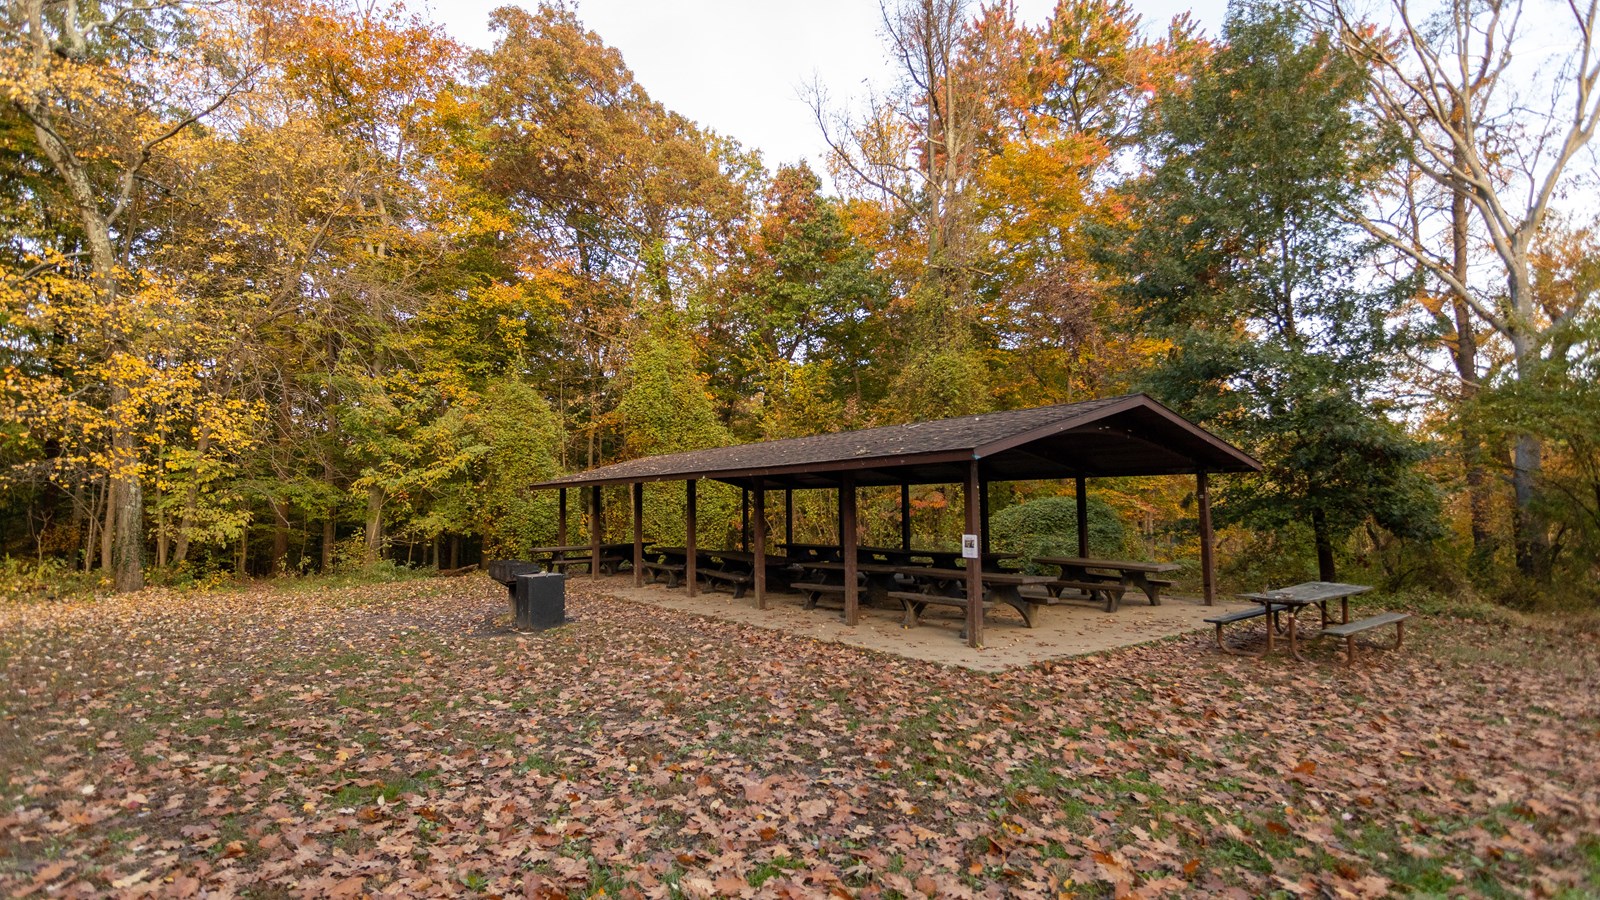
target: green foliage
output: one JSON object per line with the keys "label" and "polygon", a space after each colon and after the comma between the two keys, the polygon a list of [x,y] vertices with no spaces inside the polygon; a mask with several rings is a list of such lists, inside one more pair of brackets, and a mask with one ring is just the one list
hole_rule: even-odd
{"label": "green foliage", "polygon": [[526,487],[558,475],[555,454],[560,442],[559,424],[548,403],[531,386],[515,380],[499,380],[485,390],[474,422],[478,438],[488,449],[478,461],[472,486],[476,496],[476,531],[482,537],[484,558],[521,558],[528,548],[554,539],[556,532],[556,501],[550,492],[531,492]]}
{"label": "green foliage", "polygon": [[84,572],[70,568],[57,559],[34,560],[6,556],[0,558],[0,599],[10,602],[42,602],[87,597],[103,586],[103,579],[97,574]]}
{"label": "green foliage", "polygon": [[632,344],[630,358],[624,373],[625,390],[618,407],[623,426],[625,445],[631,454],[641,456],[723,446],[732,442],[732,436],[720,422],[697,366],[698,355],[687,334],[670,310],[662,307],[638,334]]}
{"label": "green foliage", "polygon": [[[1537,510],[1552,523],[1548,569],[1564,575],[1555,580],[1570,587],[1576,601],[1600,602],[1600,582],[1596,579],[1595,561],[1600,558],[1600,423],[1600,316],[1590,316],[1553,331],[1558,345],[1515,378],[1504,377],[1489,384],[1463,411],[1473,427],[1503,447],[1520,435],[1535,435],[1546,447],[1545,463],[1541,470]],[[1600,283],[1600,259],[1592,259],[1591,284]],[[1521,581],[1510,587],[1515,594],[1526,596],[1529,585]]]}
{"label": "green foliage", "polygon": [[[991,545],[996,551],[1020,553],[1027,557],[1048,556],[1078,556],[1077,501],[1070,497],[1044,497],[1011,506],[992,514],[990,524]],[[1112,559],[1125,558],[1128,551],[1127,533],[1115,510],[1105,502],[1091,495],[1086,503],[1090,556]],[[1033,572],[1037,569],[1029,564],[1028,571]]]}
{"label": "green foliage", "polygon": [[896,420],[906,422],[973,414],[987,409],[986,368],[977,353],[963,346],[928,345],[915,350],[898,373],[884,404],[885,411]]}
{"label": "green foliage", "polygon": [[834,432],[850,426],[845,404],[835,398],[832,367],[825,359],[798,365],[779,362],[773,366],[773,375],[769,376],[762,411],[762,438],[770,440]]}
{"label": "green foliage", "polygon": [[1155,108],[1152,142],[1160,154],[1158,166],[1139,188],[1139,213],[1114,257],[1129,277],[1126,294],[1140,306],[1143,321],[1171,340],[1171,351],[1146,378],[1147,390],[1258,455],[1267,470],[1261,479],[1231,479],[1218,506],[1219,520],[1278,530],[1296,522],[1311,524],[1323,578],[1333,577],[1334,546],[1369,518],[1398,535],[1425,541],[1439,535],[1437,490],[1416,469],[1429,452],[1401,425],[1403,409],[1384,396],[1407,337],[1386,327],[1403,287],[1375,292],[1362,274],[1366,249],[1344,217],[1382,161],[1382,148],[1352,110],[1365,88],[1367,76],[1320,34],[1308,33],[1302,14],[1288,7],[1259,4],[1233,7],[1226,28],[1227,44],[1195,78],[1187,92],[1169,96]]}
{"label": "green foliage", "polygon": [[[699,356],[673,310],[659,306],[636,335],[624,374],[625,388],[618,409],[622,420],[625,444],[631,456],[641,456],[723,446],[734,442],[731,433],[717,418],[715,407],[696,364]],[[645,526],[648,538],[661,543],[681,545],[686,533],[683,484],[655,485],[648,487]],[[704,537],[723,543],[736,535],[740,519],[738,491],[724,484],[702,483],[697,493],[697,524]]]}

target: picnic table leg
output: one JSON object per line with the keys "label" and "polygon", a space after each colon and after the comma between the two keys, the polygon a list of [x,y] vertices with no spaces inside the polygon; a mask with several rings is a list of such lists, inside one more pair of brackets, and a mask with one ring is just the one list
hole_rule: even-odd
{"label": "picnic table leg", "polygon": [[1152,606],[1160,606],[1159,589],[1149,581],[1147,573],[1139,571],[1125,572],[1123,581],[1125,589],[1136,586],[1144,592]]}
{"label": "picnic table leg", "polygon": [[998,585],[991,588],[990,592],[994,600],[1011,606],[1021,614],[1027,628],[1033,628],[1033,610],[1034,604],[1027,602],[1026,598],[1022,597],[1016,585]]}
{"label": "picnic table leg", "polygon": [[1306,661],[1299,651],[1297,639],[1297,630],[1298,616],[1301,610],[1298,608],[1290,611],[1288,633],[1289,647],[1289,651],[1292,657],[1298,661]]}
{"label": "picnic table leg", "polygon": [[1256,658],[1264,657],[1270,651],[1272,630],[1270,620],[1267,624],[1268,640],[1268,649],[1258,652],[1248,651],[1230,647],[1226,644],[1223,638],[1224,625],[1220,623],[1215,625],[1215,640],[1220,651],[1232,655]]}

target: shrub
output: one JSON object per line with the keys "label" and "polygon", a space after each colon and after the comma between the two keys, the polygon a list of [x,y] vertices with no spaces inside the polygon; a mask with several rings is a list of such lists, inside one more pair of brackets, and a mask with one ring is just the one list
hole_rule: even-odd
{"label": "shrub", "polygon": [[[990,522],[991,544],[996,551],[1020,553],[1029,558],[1044,556],[1078,556],[1077,511],[1075,499],[1066,497],[1045,497],[1008,507],[993,516]],[[1103,501],[1090,497],[1087,506],[1090,556],[1106,558],[1123,558],[1127,553],[1126,532],[1115,510]]]}

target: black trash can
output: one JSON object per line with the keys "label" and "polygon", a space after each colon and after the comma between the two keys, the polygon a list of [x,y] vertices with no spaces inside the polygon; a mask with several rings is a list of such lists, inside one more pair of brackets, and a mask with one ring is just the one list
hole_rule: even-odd
{"label": "black trash can", "polygon": [[564,589],[565,575],[561,573],[539,573],[535,574],[518,574],[515,579],[513,598],[517,630],[543,630],[561,625],[564,621]]}

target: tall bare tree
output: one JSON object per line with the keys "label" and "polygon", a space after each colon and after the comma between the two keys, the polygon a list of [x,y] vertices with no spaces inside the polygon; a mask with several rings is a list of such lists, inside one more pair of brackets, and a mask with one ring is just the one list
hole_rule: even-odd
{"label": "tall bare tree", "polygon": [[[1542,3],[1535,14],[1531,0],[1448,0],[1429,14],[1407,0],[1389,0],[1392,22],[1376,25],[1360,17],[1352,0],[1328,0],[1324,9],[1348,53],[1372,67],[1371,112],[1407,139],[1413,173],[1454,200],[1445,241],[1437,240],[1439,230],[1417,220],[1418,205],[1404,202],[1397,211],[1369,213],[1360,222],[1370,234],[1397,250],[1447,290],[1458,309],[1453,355],[1462,380],[1474,387],[1480,363],[1471,318],[1480,322],[1509,350],[1511,379],[1529,379],[1550,350],[1548,336],[1580,311],[1579,302],[1539,296],[1532,259],[1546,226],[1564,194],[1594,176],[1593,156],[1586,153],[1600,120],[1600,56],[1596,53],[1597,0]],[[1511,479],[1515,501],[1517,565],[1526,574],[1539,574],[1547,560],[1549,539],[1535,504],[1544,450],[1536,436],[1522,435],[1513,442]],[[1469,267],[1468,228],[1481,236],[1487,250]],[[1492,275],[1473,280],[1472,269],[1487,269]]]}

